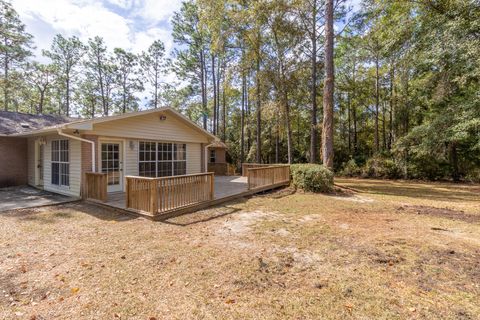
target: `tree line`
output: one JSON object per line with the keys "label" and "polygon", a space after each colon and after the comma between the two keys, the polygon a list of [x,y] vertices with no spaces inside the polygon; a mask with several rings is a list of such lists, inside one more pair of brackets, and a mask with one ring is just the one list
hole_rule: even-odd
{"label": "tree line", "polygon": [[[165,105],[173,106],[228,143],[230,162],[300,162],[323,163],[342,174],[432,179],[480,177],[480,84],[480,42],[479,37],[480,6],[476,0],[363,0],[359,9],[354,12],[346,0],[186,0],[171,20],[175,50],[167,56],[163,44],[156,40],[144,54],[136,55],[120,48],[109,51],[101,38],[96,37],[83,44],[77,37],[65,38],[57,34],[50,49],[43,52],[52,64],[34,63],[30,57],[33,41],[11,6],[1,0],[2,12],[0,59],[4,71],[0,88],[5,109],[38,112],[73,113],[91,117]],[[174,73],[179,83],[161,83],[166,73]],[[146,99],[138,99],[145,91]]]}
{"label": "tree line", "polygon": [[[73,114],[91,118],[102,115],[138,110],[143,103],[150,107],[158,107],[161,103],[162,77],[165,73],[165,48],[161,40],[154,41],[148,49],[140,54],[135,54],[121,48],[108,49],[103,38],[97,36],[84,43],[76,36],[65,37],[59,33],[55,36],[49,49],[41,52],[48,64],[35,61],[32,57],[34,46],[33,37],[25,31],[25,27],[15,10],[9,2],[0,0],[0,35],[1,39],[0,52],[0,60],[3,72],[0,86],[3,93],[2,98],[3,110],[37,113],[55,113],[69,116]],[[142,100],[139,93],[148,95]]]}

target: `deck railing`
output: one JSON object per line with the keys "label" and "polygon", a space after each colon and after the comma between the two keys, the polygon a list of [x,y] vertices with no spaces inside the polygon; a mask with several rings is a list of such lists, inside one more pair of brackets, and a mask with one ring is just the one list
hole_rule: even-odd
{"label": "deck railing", "polygon": [[190,206],[196,204],[214,199],[214,172],[169,177],[153,178],[130,176],[126,177],[126,208],[150,213],[152,215],[160,214]]}
{"label": "deck railing", "polygon": [[290,165],[271,165],[267,167],[263,167],[251,168],[247,169],[248,185],[249,190],[261,188],[269,186],[275,186],[288,185],[290,182]]}
{"label": "deck railing", "polygon": [[248,171],[248,169],[253,168],[259,168],[271,166],[273,164],[268,164],[250,163],[242,163],[242,176],[245,176],[246,178]]}
{"label": "deck railing", "polygon": [[107,200],[107,173],[86,172],[85,175],[85,180],[83,197],[86,199],[95,200],[106,202]]}

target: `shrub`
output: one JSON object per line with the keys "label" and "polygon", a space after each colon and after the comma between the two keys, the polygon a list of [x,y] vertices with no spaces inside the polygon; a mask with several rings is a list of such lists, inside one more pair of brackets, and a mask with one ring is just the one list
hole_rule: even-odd
{"label": "shrub", "polygon": [[391,158],[379,157],[374,157],[369,159],[368,159],[362,171],[362,175],[365,177],[374,178],[381,178],[396,179],[401,177],[401,170],[397,164]]}
{"label": "shrub", "polygon": [[340,171],[340,175],[345,176],[351,177],[358,176],[361,174],[361,168],[359,167],[354,159],[351,159],[343,165],[343,169]]}
{"label": "shrub", "polygon": [[333,180],[334,176],[332,172],[324,166],[315,164],[295,164],[291,166],[291,170],[293,185],[297,188],[312,192],[331,192],[333,189]]}
{"label": "shrub", "polygon": [[466,175],[465,180],[474,183],[480,183],[480,169],[477,168],[472,170]]}

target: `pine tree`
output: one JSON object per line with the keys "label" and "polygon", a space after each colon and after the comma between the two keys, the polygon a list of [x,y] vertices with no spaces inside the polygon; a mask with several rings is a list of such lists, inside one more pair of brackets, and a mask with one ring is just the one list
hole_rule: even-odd
{"label": "pine tree", "polygon": [[64,38],[61,34],[57,34],[54,38],[50,50],[43,51],[43,55],[51,59],[58,73],[57,76],[57,82],[62,84],[62,86],[65,90],[63,101],[65,101],[65,104],[63,108],[63,113],[67,116],[69,116],[71,112],[71,101],[72,93],[74,90],[78,72],[78,67],[81,66],[81,60],[86,52],[86,46],[75,36],[68,38]]}
{"label": "pine tree", "polygon": [[148,103],[155,108],[158,108],[160,102],[159,100],[162,87],[161,77],[165,74],[166,65],[165,56],[165,49],[164,44],[159,40],[155,40],[152,44],[147,50],[141,54],[139,62],[143,73],[145,76],[151,88],[152,86],[151,99]]}
{"label": "pine tree", "polygon": [[3,109],[8,112],[13,97],[15,85],[14,84],[15,80],[19,78],[12,74],[23,71],[27,58],[31,56],[31,50],[33,47],[32,41],[33,37],[25,31],[25,26],[21,21],[17,13],[9,2],[4,0],[0,0],[0,63],[2,70],[2,78],[0,83],[0,87],[3,92]]}

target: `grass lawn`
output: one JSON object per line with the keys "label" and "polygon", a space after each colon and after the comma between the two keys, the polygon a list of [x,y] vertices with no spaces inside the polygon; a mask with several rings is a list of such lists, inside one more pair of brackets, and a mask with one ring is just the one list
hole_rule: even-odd
{"label": "grass lawn", "polygon": [[283,190],[161,222],[121,215],[83,203],[8,212],[0,215],[0,319],[285,319],[480,319],[480,186],[440,183],[422,183],[345,179],[337,179],[336,183],[349,191],[332,195],[315,195]]}

